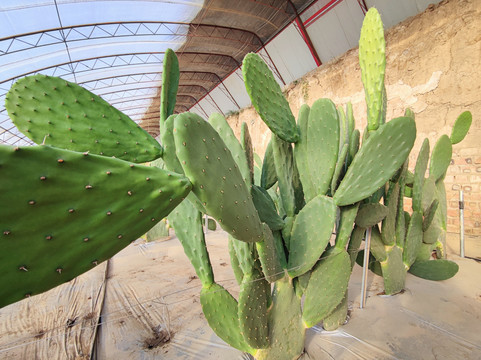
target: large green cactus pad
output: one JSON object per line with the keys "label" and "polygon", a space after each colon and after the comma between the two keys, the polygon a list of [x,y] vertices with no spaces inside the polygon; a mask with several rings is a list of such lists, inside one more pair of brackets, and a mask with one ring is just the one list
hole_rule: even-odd
{"label": "large green cactus pad", "polygon": [[249,191],[239,170],[229,150],[219,135],[210,124],[194,113],[183,113],[176,117],[174,123],[174,137],[176,152],[186,175],[191,181],[193,185],[193,191],[203,204],[209,214],[217,220],[222,228],[232,234],[236,239],[249,242],[261,241],[262,237],[262,229],[260,221]]}
{"label": "large green cactus pad", "polygon": [[238,306],[237,302],[228,291],[218,284],[215,283],[210,286],[201,288],[200,300],[203,312],[210,326],[218,336],[231,346],[239,350],[253,354],[254,350],[245,341],[240,329],[238,314]]}
{"label": "large green cactus pad", "polygon": [[153,167],[148,167],[102,156],[85,154],[43,146],[21,147],[0,146],[0,203],[4,205],[0,209],[0,267],[3,272],[0,294],[0,306],[22,299],[26,294],[37,294],[70,280],[112,256],[145,232],[168,214],[190,192],[191,184],[185,177]]}
{"label": "large green cactus pad", "polygon": [[242,69],[246,89],[253,105],[261,118],[271,130],[274,133],[286,142],[296,143],[299,138],[299,134],[296,125],[295,119],[290,109],[289,105],[272,73],[260,56],[254,53],[249,53],[244,57]]}
{"label": "large green cactus pad", "polygon": [[354,158],[345,176],[333,198],[338,206],[349,205],[365,198],[371,195],[390,179],[395,172],[399,169],[406,159],[414,143],[416,135],[416,128],[413,118],[400,117],[380,126],[378,130],[374,132],[370,135]]}
{"label": "large green cactus pad", "polygon": [[336,207],[331,198],[321,195],[313,199],[300,211],[295,220],[292,230],[290,241],[290,250],[288,262],[288,270],[289,276],[294,277],[300,276],[312,268],[317,262],[330,240],[336,217]]}
{"label": "large green cactus pad", "polygon": [[267,289],[265,285],[266,280],[262,278],[261,274],[257,271],[252,275],[245,275],[240,286],[238,305],[238,315],[241,332],[247,344],[256,349],[265,348],[269,345],[269,337],[267,311],[267,298],[271,295],[266,293]]}
{"label": "large green cactus pad", "polygon": [[339,304],[342,300],[345,294],[348,284],[351,271],[351,261],[349,256],[346,251],[333,248],[334,251],[327,251],[325,256],[316,265],[312,272],[306,292],[303,314],[303,321],[307,327],[312,327],[329,315]]}
{"label": "large green cactus pad", "polygon": [[409,272],[416,276],[429,280],[438,281],[446,280],[454,276],[459,270],[459,266],[455,262],[443,259],[439,259],[437,260],[431,260],[417,261],[413,264],[409,270]]}
{"label": "large green cactus pad", "polygon": [[6,102],[6,107],[10,117],[19,130],[36,143],[49,145],[70,150],[116,157],[125,160],[140,163],[153,160],[161,156],[162,149],[156,140],[124,114],[109,104],[101,98],[78,85],[56,77],[51,77],[39,74],[20,79],[12,87],[7,95]]}
{"label": "large green cactus pad", "polygon": [[167,49],[164,55],[163,64],[161,96],[160,113],[160,127],[162,128],[163,124],[168,117],[173,114],[175,108],[177,92],[179,83],[179,64],[178,59],[173,50]]}
{"label": "large green cactus pad", "polygon": [[368,130],[376,130],[381,123],[383,101],[384,81],[386,62],[384,33],[382,21],[378,11],[374,8],[370,8],[366,14],[364,19],[359,42],[359,61],[361,69],[361,76],[365,91],[367,108],[368,126]]}
{"label": "large green cactus pad", "polygon": [[305,329],[302,322],[301,311],[301,301],[296,295],[292,284],[287,278],[276,282],[274,287],[273,296],[273,303],[268,315],[269,321],[269,330],[270,346],[266,349],[260,349],[255,354],[256,360],[289,360],[296,359],[300,356],[304,349],[305,333]]}
{"label": "large green cactus pad", "polygon": [[307,159],[309,174],[313,185],[317,195],[325,195],[329,189],[335,169],[339,151],[339,135],[340,129],[338,115],[336,108],[332,101],[328,99],[318,99],[312,106],[309,115],[307,130]]}

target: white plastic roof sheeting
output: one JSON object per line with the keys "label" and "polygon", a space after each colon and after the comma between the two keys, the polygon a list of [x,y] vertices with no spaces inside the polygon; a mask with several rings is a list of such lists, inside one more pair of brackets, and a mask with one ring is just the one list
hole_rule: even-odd
{"label": "white plastic roof sheeting", "polygon": [[[167,48],[178,49],[185,41],[189,23],[203,7],[203,0],[154,1],[90,0],[5,0],[0,3],[0,87],[0,101],[2,105],[0,113],[0,142],[19,145],[29,144],[28,139],[24,140],[10,121],[3,105],[6,93],[16,79],[29,74],[40,73],[57,76],[76,83],[99,95],[138,122],[142,116],[142,109],[147,109],[150,103],[146,98],[155,94],[161,82],[161,72],[163,56]],[[116,85],[116,89],[124,92],[113,92],[109,85]],[[146,81],[145,85],[139,89],[137,81]],[[105,87],[99,86],[98,78],[105,83]],[[134,88],[127,84],[137,83]]]}

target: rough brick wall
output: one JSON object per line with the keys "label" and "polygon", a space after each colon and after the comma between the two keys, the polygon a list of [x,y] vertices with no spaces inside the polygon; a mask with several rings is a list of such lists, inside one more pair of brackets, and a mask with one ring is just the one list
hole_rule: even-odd
{"label": "rough brick wall", "polygon": [[[481,236],[481,30],[481,0],[449,0],[429,7],[426,11],[399,24],[386,32],[387,56],[386,86],[388,97],[388,119],[402,115],[406,107],[411,107],[416,115],[418,136],[410,162],[413,168],[418,151],[424,138],[429,138],[431,150],[441,134],[449,134],[453,123],[461,112],[468,110],[473,113],[473,122],[470,132],[463,142],[454,146],[452,164],[448,171],[446,182],[448,201],[448,232],[459,233],[459,218],[458,203],[459,189],[463,189],[465,197],[465,232],[469,235]],[[356,49],[352,49],[340,57],[318,68],[287,87],[286,93],[294,115],[303,103],[311,105],[317,98],[329,97],[340,106],[352,101],[357,124],[363,129],[366,122],[366,110]],[[257,153],[262,156],[271,134],[251,107],[228,119],[236,132],[240,134],[240,124],[244,121],[248,123]]]}

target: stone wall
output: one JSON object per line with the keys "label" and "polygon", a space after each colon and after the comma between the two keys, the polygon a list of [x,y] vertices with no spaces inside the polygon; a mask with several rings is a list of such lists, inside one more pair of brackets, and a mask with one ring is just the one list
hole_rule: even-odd
{"label": "stone wall", "polygon": [[[452,162],[446,178],[448,202],[448,233],[459,233],[459,217],[458,204],[459,190],[463,188],[465,199],[465,233],[477,239],[481,234],[481,0],[448,0],[429,7],[426,11],[399,24],[386,32],[387,54],[386,85],[388,97],[387,119],[402,115],[408,106],[416,113],[418,136],[410,162],[410,169],[414,167],[417,153],[424,138],[430,138],[431,150],[441,134],[449,134],[454,121],[461,112],[468,110],[472,112],[473,122],[470,132],[463,142],[454,146]],[[352,102],[357,125],[362,130],[366,123],[366,109],[356,48],[311,72],[285,88],[292,111],[295,115],[303,103],[310,105],[320,97],[329,97],[338,105],[345,105],[348,101]],[[229,117],[228,121],[239,136],[240,124],[245,121],[249,127],[257,153],[262,157],[271,135],[252,107],[240,111],[238,115]]]}

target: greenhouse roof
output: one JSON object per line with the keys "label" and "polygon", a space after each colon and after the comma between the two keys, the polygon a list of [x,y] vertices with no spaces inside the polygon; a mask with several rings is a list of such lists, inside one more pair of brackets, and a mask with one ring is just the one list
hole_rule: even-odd
{"label": "greenhouse roof", "polygon": [[174,0],[170,1],[148,0],[137,1],[117,0],[4,0],[0,5],[0,132],[0,143],[16,145],[28,145],[32,142],[16,129],[9,118],[4,105],[6,94],[14,82],[21,77],[38,73],[55,76],[77,83],[101,97],[128,115],[154,136],[158,134],[159,100],[163,57],[167,48],[174,48],[179,59],[180,69],[180,81],[177,99],[176,112],[187,111],[239,67],[245,54],[260,49],[311,4],[314,0],[259,0],[237,1],[215,0]]}

